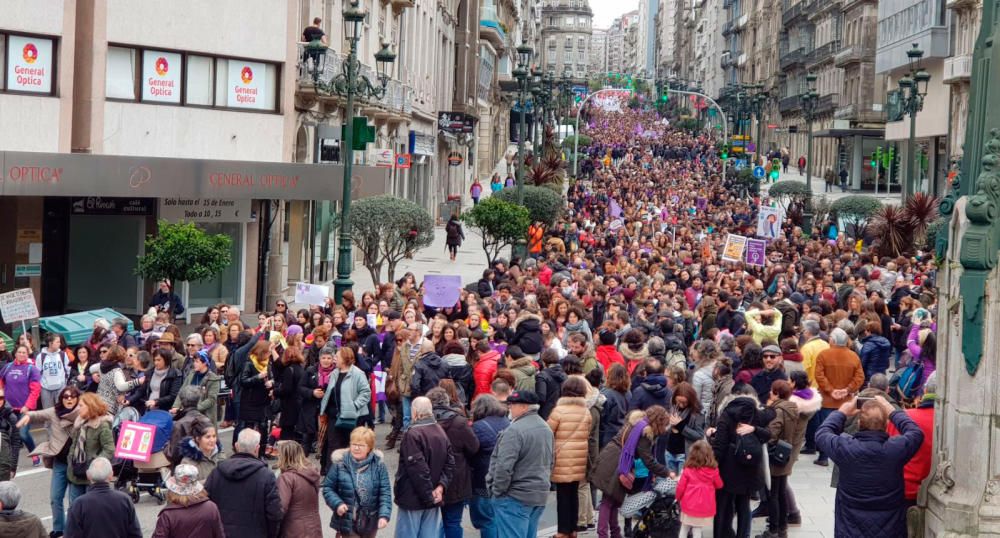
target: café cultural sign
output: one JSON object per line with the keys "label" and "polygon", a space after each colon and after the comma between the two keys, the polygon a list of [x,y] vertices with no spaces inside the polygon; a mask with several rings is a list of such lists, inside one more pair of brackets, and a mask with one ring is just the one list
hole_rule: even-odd
{"label": "caf\u00e9 cultural sign", "polygon": [[11,35],[7,39],[8,70],[6,76],[8,90],[13,91],[40,93],[51,93],[53,81],[52,73],[53,59],[53,41],[49,39]]}

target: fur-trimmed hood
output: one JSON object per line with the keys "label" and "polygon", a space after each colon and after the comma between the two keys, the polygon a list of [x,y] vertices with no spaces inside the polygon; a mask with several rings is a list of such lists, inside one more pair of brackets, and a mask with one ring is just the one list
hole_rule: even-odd
{"label": "fur-trimmed hood", "polygon": [[[743,394],[730,394],[723,399],[717,410],[719,416],[728,412],[736,414],[743,412],[752,406],[755,410],[761,407],[758,399],[755,395]],[[732,405],[732,409],[728,408]]]}
{"label": "fur-trimmed hood", "polygon": [[642,346],[637,350],[633,351],[629,345],[623,344],[619,346],[619,351],[624,359],[627,361],[642,361],[649,357],[648,342],[643,342]]}
{"label": "fur-trimmed hood", "polygon": [[540,324],[543,322],[543,318],[539,315],[530,312],[526,310],[522,310],[514,321],[511,325],[511,329],[516,330],[519,324],[524,321],[529,320],[534,320]]}
{"label": "fur-trimmed hood", "polygon": [[[344,460],[345,456],[349,455],[350,451],[348,448],[342,448],[334,451],[331,456],[331,464],[339,464]],[[375,449],[370,453],[380,460],[384,460],[384,455],[382,451],[378,449]]]}
{"label": "fur-trimmed hood", "polygon": [[822,397],[820,393],[814,389],[812,389],[812,397],[808,399],[803,398],[793,393],[789,399],[792,402],[796,404],[800,415],[805,416],[812,416],[821,408],[822,402]]}

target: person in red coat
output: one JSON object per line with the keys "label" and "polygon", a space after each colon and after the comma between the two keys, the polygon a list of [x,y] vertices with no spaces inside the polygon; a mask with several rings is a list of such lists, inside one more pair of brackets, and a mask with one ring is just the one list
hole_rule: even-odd
{"label": "person in red coat", "polygon": [[[904,490],[905,499],[910,506],[915,505],[918,491],[923,480],[927,478],[931,470],[934,423],[934,406],[936,398],[936,375],[932,374],[925,385],[925,392],[918,406],[904,412],[916,423],[923,432],[924,436],[923,441],[917,452],[903,468]],[[891,436],[901,435],[891,422],[887,429]]]}
{"label": "person in red coat", "polygon": [[687,460],[676,489],[675,495],[680,505],[682,526],[678,535],[684,537],[689,536],[689,530],[695,530],[694,536],[700,536],[702,527],[711,525],[716,512],[716,490],[722,488],[723,484],[711,446],[704,440],[699,440],[692,445]]}
{"label": "person in red coat", "polygon": [[476,351],[478,355],[478,359],[473,368],[473,376],[475,384],[475,392],[473,398],[481,394],[489,394],[491,391],[491,385],[497,372],[500,355],[496,350],[491,349],[488,341],[483,340],[476,343]]}
{"label": "person in red coat", "polygon": [[595,351],[595,355],[605,374],[606,374],[613,364],[620,364],[625,366],[625,362],[623,357],[617,349],[615,345],[616,336],[613,331],[603,328],[599,332],[598,339],[600,344]]}

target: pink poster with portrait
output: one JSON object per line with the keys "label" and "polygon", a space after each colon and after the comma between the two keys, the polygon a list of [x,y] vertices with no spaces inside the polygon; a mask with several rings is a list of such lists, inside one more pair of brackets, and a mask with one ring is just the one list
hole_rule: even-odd
{"label": "pink poster with portrait", "polygon": [[143,462],[148,462],[151,457],[152,448],[155,435],[155,427],[152,425],[129,421],[125,421],[121,425],[115,452],[115,457],[125,459]]}

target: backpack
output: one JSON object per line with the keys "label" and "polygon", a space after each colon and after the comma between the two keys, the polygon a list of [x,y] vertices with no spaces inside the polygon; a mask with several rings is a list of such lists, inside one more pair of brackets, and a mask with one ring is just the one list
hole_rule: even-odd
{"label": "backpack", "polygon": [[733,452],[734,458],[739,465],[747,467],[756,467],[760,465],[763,455],[763,446],[759,439],[753,434],[739,436],[734,445]]}
{"label": "backpack", "polygon": [[890,393],[899,400],[911,400],[915,398],[921,386],[920,384],[923,374],[924,366],[921,360],[912,361],[901,371],[893,376],[893,385],[890,389]]}
{"label": "backpack", "polygon": [[667,351],[665,365],[668,369],[673,366],[678,366],[687,370],[687,359],[682,351],[674,349]]}

